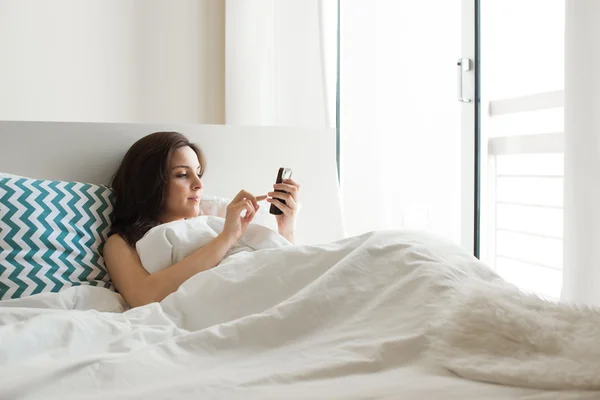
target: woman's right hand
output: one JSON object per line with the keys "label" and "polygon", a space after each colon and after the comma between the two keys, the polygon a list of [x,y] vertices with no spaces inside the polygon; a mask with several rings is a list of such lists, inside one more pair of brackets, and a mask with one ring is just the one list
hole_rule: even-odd
{"label": "woman's right hand", "polygon": [[[260,206],[259,206],[258,202],[267,198],[266,195],[256,197],[246,191],[242,190],[234,198],[227,207],[225,222],[222,234],[230,240],[232,245],[240,238],[245,231],[247,227],[253,219]],[[245,209],[245,213],[243,216],[242,214]]]}

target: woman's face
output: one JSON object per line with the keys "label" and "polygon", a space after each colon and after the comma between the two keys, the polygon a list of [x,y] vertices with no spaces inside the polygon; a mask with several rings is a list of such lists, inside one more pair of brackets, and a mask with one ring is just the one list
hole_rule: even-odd
{"label": "woman's face", "polygon": [[164,211],[160,219],[162,223],[169,222],[182,219],[195,217],[199,215],[199,204],[201,197],[203,185],[201,179],[200,170],[200,166],[197,155],[190,147],[186,146],[177,149],[173,154],[170,161],[169,170],[169,177]]}

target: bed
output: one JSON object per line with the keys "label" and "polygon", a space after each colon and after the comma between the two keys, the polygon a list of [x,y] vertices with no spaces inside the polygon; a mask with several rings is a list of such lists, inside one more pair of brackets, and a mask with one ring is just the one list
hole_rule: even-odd
{"label": "bed", "polygon": [[[0,173],[4,173],[4,194],[0,193],[5,233],[0,233],[0,282],[9,275],[22,277],[0,303],[0,399],[103,399],[111,397],[122,399],[249,399],[600,399],[600,391],[548,390],[496,384],[461,377],[436,363],[427,355],[429,331],[453,286],[465,281],[497,282],[500,278],[461,248],[437,236],[422,232],[399,230],[344,237],[336,185],[334,136],[331,131],[278,128],[39,122],[0,122]],[[101,250],[97,243],[103,237],[111,194],[103,187],[129,145],[145,134],[160,130],[179,130],[203,147],[209,159],[204,191],[215,196],[231,196],[242,187],[257,192],[270,185],[279,166],[290,166],[302,187],[302,209],[298,226],[299,247],[272,248],[261,241],[255,251],[229,257],[218,267],[190,278],[174,293],[161,302],[130,310],[102,271]],[[84,240],[52,237],[53,229],[80,231]],[[73,270],[51,271],[44,263],[62,263]],[[73,254],[61,257],[58,242],[72,250]],[[35,268],[44,274],[28,271],[26,260],[35,260]],[[39,247],[18,259],[25,245]],[[43,221],[41,226],[27,226],[23,221]],[[58,208],[67,209],[60,222]]]}

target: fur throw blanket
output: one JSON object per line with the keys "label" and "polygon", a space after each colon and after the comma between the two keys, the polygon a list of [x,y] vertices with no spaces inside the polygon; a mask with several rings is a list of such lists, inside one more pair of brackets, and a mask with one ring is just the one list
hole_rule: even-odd
{"label": "fur throw blanket", "polygon": [[431,360],[458,375],[469,379],[509,385],[543,389],[600,389],[600,309],[581,308],[561,303],[555,303],[521,291],[508,285],[472,280],[458,284],[448,292],[448,302],[441,302],[445,306],[435,310],[437,316],[428,331],[429,347],[428,354]]}

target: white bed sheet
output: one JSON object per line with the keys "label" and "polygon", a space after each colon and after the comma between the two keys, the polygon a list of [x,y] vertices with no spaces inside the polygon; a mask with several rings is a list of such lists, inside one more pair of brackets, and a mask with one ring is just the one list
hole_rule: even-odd
{"label": "white bed sheet", "polygon": [[414,232],[381,232],[348,239],[324,246],[306,246],[263,250],[231,256],[215,269],[194,276],[162,302],[126,311],[119,295],[93,287],[76,287],[58,294],[47,294],[0,303],[0,399],[107,399],[252,399],[598,399],[599,393],[542,391],[494,385],[462,379],[428,364],[424,356],[426,341],[424,335],[432,310],[427,305],[435,303],[449,286],[469,277],[486,280],[496,279],[492,272],[460,248],[431,235]]}

